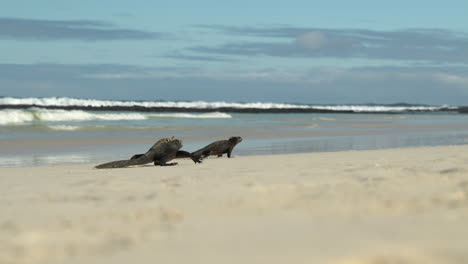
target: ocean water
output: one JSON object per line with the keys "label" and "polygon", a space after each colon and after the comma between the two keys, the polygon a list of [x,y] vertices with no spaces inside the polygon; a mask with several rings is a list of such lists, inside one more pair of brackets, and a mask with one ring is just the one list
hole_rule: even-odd
{"label": "ocean water", "polygon": [[198,102],[124,101],[97,100],[69,98],[18,98],[2,97],[0,101],[0,167],[25,166],[78,163],[95,163],[128,158],[137,153],[143,153],[160,138],[175,136],[183,140],[184,150],[194,151],[216,140],[226,139],[232,136],[242,136],[245,140],[234,149],[233,155],[259,155],[392,148],[419,146],[468,144],[468,115],[458,113],[455,106],[436,106],[401,104],[393,105],[310,105],[262,103]]}

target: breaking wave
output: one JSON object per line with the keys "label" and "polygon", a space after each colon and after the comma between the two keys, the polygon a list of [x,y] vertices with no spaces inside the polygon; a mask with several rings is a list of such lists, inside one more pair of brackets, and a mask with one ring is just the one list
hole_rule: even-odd
{"label": "breaking wave", "polygon": [[257,108],[261,109],[278,108],[307,108],[307,105],[286,104],[268,103],[241,103],[219,102],[194,101],[188,102],[164,101],[121,101],[107,100],[85,99],[80,99],[64,97],[36,98],[22,98],[4,97],[0,99],[0,105],[20,105],[43,106],[43,107],[50,106],[58,106],[67,107],[71,106],[92,107],[96,108],[103,107],[133,107],[156,108],[190,108],[207,109],[226,108],[224,107],[233,108]]}
{"label": "breaking wave", "polygon": [[[112,113],[92,112],[80,110],[47,109],[39,108],[28,108],[26,109],[6,109],[0,110],[0,125],[21,124],[35,122],[74,122],[98,120],[105,121],[137,120],[145,120],[151,118],[231,118],[231,115],[223,113],[185,114],[180,113],[168,114],[133,113],[125,112],[126,113],[118,112]],[[62,126],[54,126],[58,130],[75,130],[79,127],[70,126],[66,127]]]}
{"label": "breaking wave", "polygon": [[80,110],[70,110],[50,109],[30,108],[25,110],[19,109],[8,109],[0,110],[0,125],[11,124],[18,124],[36,121],[56,122],[71,121],[107,120],[143,120],[147,118],[144,114],[134,113],[93,113]]}
{"label": "breaking wave", "polygon": [[35,107],[74,110],[94,110],[117,111],[159,112],[238,112],[261,113],[302,112],[321,112],[356,113],[385,113],[410,112],[456,111],[458,107],[448,106],[433,106],[402,104],[388,105],[317,105],[257,102],[249,103],[223,102],[189,101],[190,102],[176,101],[126,101],[110,100],[82,99],[63,97],[35,98],[25,98],[3,97],[0,100],[0,108],[20,108]]}
{"label": "breaking wave", "polygon": [[33,121],[34,120],[34,116],[30,113],[26,111],[22,110],[10,109],[6,109],[4,110],[0,110],[0,125],[13,124],[19,124]]}

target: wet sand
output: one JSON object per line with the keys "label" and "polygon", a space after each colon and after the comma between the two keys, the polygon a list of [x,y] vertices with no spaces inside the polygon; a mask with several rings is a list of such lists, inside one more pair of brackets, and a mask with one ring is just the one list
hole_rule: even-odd
{"label": "wet sand", "polygon": [[94,164],[65,165],[24,168],[0,168],[0,263],[249,263],[323,263],[327,264],[360,263],[370,264],[417,263],[468,263],[468,230],[466,221],[468,214],[468,145],[394,149],[282,155],[252,156],[207,159],[202,165],[196,165],[188,160],[181,160],[176,167],[159,167],[149,166],[125,169],[101,170],[92,169]]}

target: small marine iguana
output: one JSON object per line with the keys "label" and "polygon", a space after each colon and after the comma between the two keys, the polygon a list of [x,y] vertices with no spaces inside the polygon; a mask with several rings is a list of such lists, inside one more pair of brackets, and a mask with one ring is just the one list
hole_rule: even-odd
{"label": "small marine iguana", "polygon": [[242,137],[231,137],[227,140],[222,140],[214,142],[208,145],[203,148],[191,153],[192,156],[199,158],[203,158],[212,155],[216,155],[220,158],[223,154],[227,153],[228,159],[229,157],[230,159],[233,148],[242,141]]}
{"label": "small marine iguana", "polygon": [[158,141],[144,154],[138,154],[134,155],[131,159],[127,160],[122,160],[101,164],[94,168],[100,169],[107,168],[123,168],[138,165],[142,165],[153,162],[155,166],[170,166],[177,165],[177,163],[166,163],[172,160],[178,158],[190,158],[196,163],[202,163],[202,157],[196,157],[189,153],[180,149],[182,146],[182,141],[173,137],[171,138],[165,138]]}

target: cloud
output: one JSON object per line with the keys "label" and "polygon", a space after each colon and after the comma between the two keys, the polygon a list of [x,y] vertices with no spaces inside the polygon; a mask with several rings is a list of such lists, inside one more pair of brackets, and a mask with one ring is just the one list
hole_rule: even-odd
{"label": "cloud", "polygon": [[352,81],[377,83],[381,82],[387,85],[393,78],[403,81],[424,80],[436,81],[454,85],[468,85],[468,66],[439,67],[429,66],[415,66],[411,67],[403,66],[361,67],[350,68],[336,67],[313,67],[296,71],[271,68],[257,69],[241,69],[228,71],[215,69],[209,70],[196,67],[145,67],[134,65],[110,64],[40,64],[0,64],[0,80],[20,80],[24,79],[37,80],[57,80],[62,79],[71,81],[96,79],[96,80],[129,79],[129,80],[166,78],[179,79],[189,78],[194,79],[233,80],[241,81],[252,80],[283,83],[314,84],[320,85],[322,84]]}
{"label": "cloud", "polygon": [[296,44],[305,49],[309,49],[313,50],[318,49],[323,46],[327,44],[327,39],[324,35],[324,34],[320,32],[315,31],[313,32],[307,32],[300,35],[296,37]]}
{"label": "cloud", "polygon": [[202,55],[190,55],[179,52],[173,52],[167,54],[162,57],[167,58],[168,58],[180,60],[195,61],[217,62],[232,61],[234,61],[234,59],[230,59],[221,57],[210,56]]}
{"label": "cloud", "polygon": [[232,41],[216,46],[197,46],[189,48],[190,51],[208,54],[219,54],[237,56],[257,56],[264,55],[276,57],[305,58],[348,58],[371,59],[386,59],[404,61],[413,61],[439,63],[466,63],[468,59],[468,34],[464,32],[458,32],[440,29],[411,29],[391,31],[381,31],[361,29],[336,29],[314,28],[276,27],[269,28],[210,26],[198,26],[235,37],[240,36],[256,37],[260,39],[256,41]]}
{"label": "cloud", "polygon": [[464,86],[467,90],[468,88],[468,76],[461,76],[456,74],[438,73],[434,75],[435,79],[443,83],[450,85],[457,85]]}
{"label": "cloud", "polygon": [[269,68],[256,70],[242,69],[231,71],[219,69],[208,70],[197,67],[143,67],[131,65],[107,64],[80,64],[76,65],[56,64],[0,64],[0,86],[2,90],[0,96],[68,96],[92,98],[135,99],[198,100],[257,101],[316,103],[390,103],[401,102],[435,104],[465,104],[468,100],[468,66],[440,67],[429,66],[425,67],[362,67],[358,68],[320,67],[311,68],[300,71],[289,71],[282,69]]}
{"label": "cloud", "polygon": [[166,34],[154,32],[121,28],[107,22],[91,20],[44,20],[34,19],[12,18],[0,18],[0,39],[31,40],[74,40],[91,41],[114,40],[133,40],[158,39],[166,37]]}

